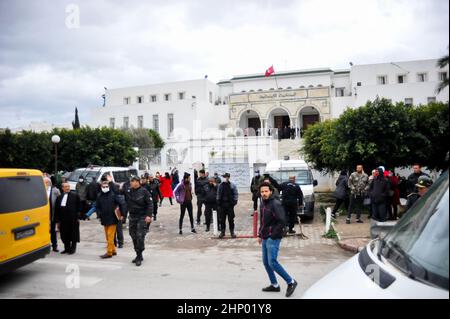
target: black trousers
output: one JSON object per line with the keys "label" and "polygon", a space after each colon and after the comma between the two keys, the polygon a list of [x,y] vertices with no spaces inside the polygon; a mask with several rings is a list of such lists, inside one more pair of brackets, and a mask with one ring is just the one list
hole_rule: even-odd
{"label": "black trousers", "polygon": [[197,223],[200,223],[202,214],[202,206],[204,205],[206,210],[206,203],[204,199],[199,199],[197,196]]}
{"label": "black trousers", "polygon": [[230,233],[234,233],[235,224],[234,223],[235,214],[234,211],[234,206],[230,203],[226,203],[221,205],[220,205],[219,209],[221,228],[221,232],[225,234],[226,226],[226,219],[228,218],[229,227],[230,229]]}
{"label": "black trousers", "polygon": [[295,228],[295,224],[297,217],[297,212],[298,206],[295,204],[285,204],[284,206],[283,204],[286,213],[286,217],[288,221],[289,229],[289,230],[293,230],[294,226]]}
{"label": "black trousers", "polygon": [[333,209],[332,214],[336,214],[336,213],[342,204],[344,204],[344,206],[347,200],[345,199],[341,199],[337,198],[336,201],[335,205]]}
{"label": "black trousers", "polygon": [[146,227],[145,216],[134,216],[130,215],[129,218],[129,232],[131,237],[132,237],[134,249],[138,255],[142,253],[145,249],[145,237],[147,232]]}
{"label": "black trousers", "polygon": [[56,225],[56,222],[52,221],[51,220],[50,229],[51,240],[52,246],[53,248],[57,248],[57,234],[55,229]]}
{"label": "black trousers", "polygon": [[192,201],[185,201],[184,203],[180,205],[180,212],[179,225],[179,229],[182,230],[183,222],[186,210],[187,209],[190,221],[191,227],[192,230],[194,228],[193,209]]}
{"label": "black trousers", "polygon": [[253,203],[253,210],[256,211],[257,211],[258,207],[258,204],[259,198],[254,196],[252,197]]}
{"label": "black trousers", "polygon": [[155,218],[158,212],[158,201],[155,199],[153,199],[153,215]]}
{"label": "black trousers", "polygon": [[363,208],[363,204],[364,196],[356,195],[352,195],[354,194],[350,195],[350,202],[348,212],[348,218],[350,219],[352,215],[356,205],[358,206],[357,218],[358,220],[361,216],[361,212]]}
{"label": "black trousers", "polygon": [[212,216],[213,210],[217,211],[217,205],[214,203],[205,203],[205,219],[207,227],[209,227],[212,222]]}
{"label": "black trousers", "polygon": [[64,243],[64,250],[69,252],[73,252],[74,253],[76,251],[77,243],[76,241],[67,241],[65,242]]}
{"label": "black trousers", "polygon": [[123,223],[122,221],[118,221],[116,231],[115,238],[114,242],[117,247],[117,244],[122,245],[124,244],[123,227]]}
{"label": "black trousers", "polygon": [[[172,197],[168,197],[171,205],[173,205]],[[165,197],[162,197],[160,201],[160,205],[162,205],[162,203]]]}

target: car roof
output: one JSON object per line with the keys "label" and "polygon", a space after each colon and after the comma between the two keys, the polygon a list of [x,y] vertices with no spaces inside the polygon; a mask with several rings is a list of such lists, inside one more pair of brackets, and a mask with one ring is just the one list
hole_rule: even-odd
{"label": "car roof", "polygon": [[309,168],[306,162],[302,160],[275,160],[268,163],[265,170],[268,171],[276,170],[289,169],[294,169],[296,168],[301,169],[305,169]]}
{"label": "car roof", "polygon": [[40,170],[32,169],[25,169],[13,168],[3,169],[4,168],[0,169],[0,177],[6,177],[19,176],[22,174],[30,176],[43,176],[43,174]]}

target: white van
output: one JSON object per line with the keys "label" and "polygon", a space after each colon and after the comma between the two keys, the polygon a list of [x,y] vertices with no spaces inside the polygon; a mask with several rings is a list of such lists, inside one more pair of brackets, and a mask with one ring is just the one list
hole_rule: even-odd
{"label": "white van", "polygon": [[68,182],[71,190],[75,190],[77,184],[80,177],[84,177],[87,183],[91,183],[94,176],[97,180],[98,183],[104,174],[109,173],[112,177],[114,183],[122,184],[130,179],[131,175],[138,175],[138,171],[134,168],[130,167],[110,167],[94,166],[90,166],[86,168],[81,168],[74,170],[68,178]]}
{"label": "white van", "polygon": [[386,299],[399,298],[428,299],[449,298],[449,176],[447,170],[436,182],[423,197],[418,200],[414,205],[382,239],[376,239],[371,242],[358,254],[322,278],[306,291],[302,298],[327,299],[335,298],[352,299]]}
{"label": "white van", "polygon": [[275,160],[268,163],[265,169],[265,173],[268,174],[276,180],[280,184],[289,180],[289,176],[296,176],[296,182],[300,187],[304,196],[304,204],[302,208],[300,208],[299,215],[313,220],[314,214],[315,197],[314,194],[314,187],[317,186],[317,181],[313,179],[313,176],[311,170],[304,160],[293,160],[287,159],[285,160]]}

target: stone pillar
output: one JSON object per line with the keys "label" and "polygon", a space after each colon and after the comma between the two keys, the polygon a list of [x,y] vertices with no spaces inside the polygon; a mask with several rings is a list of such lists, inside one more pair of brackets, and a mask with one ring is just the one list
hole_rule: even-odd
{"label": "stone pillar", "polygon": [[298,117],[294,117],[296,118],[293,118],[294,124],[293,126],[295,130],[295,138],[298,138],[297,127],[298,129]]}

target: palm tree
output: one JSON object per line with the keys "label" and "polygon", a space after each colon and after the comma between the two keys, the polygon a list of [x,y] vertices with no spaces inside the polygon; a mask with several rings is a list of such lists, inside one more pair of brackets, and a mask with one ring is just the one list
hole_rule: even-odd
{"label": "palm tree", "polygon": [[[449,63],[449,54],[447,54],[439,59],[437,62],[437,66],[441,69],[445,68]],[[440,93],[443,89],[449,85],[449,79],[447,75],[439,85],[437,89],[437,93]]]}

